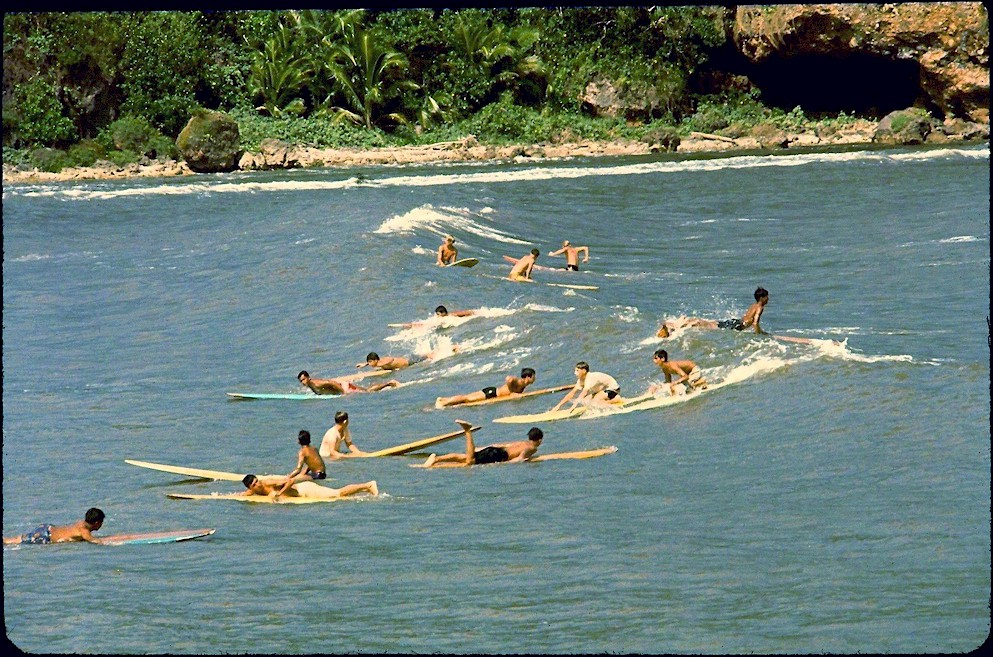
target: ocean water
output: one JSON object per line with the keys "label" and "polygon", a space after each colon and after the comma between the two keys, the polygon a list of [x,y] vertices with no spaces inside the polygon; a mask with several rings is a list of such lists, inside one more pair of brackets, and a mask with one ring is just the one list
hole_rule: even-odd
{"label": "ocean water", "polygon": [[[989,148],[985,146],[701,157],[656,157],[321,170],[3,187],[3,534],[18,534],[42,522],[69,523],[96,505],[108,514],[101,534],[213,526],[215,535],[185,544],[110,547],[75,545],[4,547],[4,623],[8,639],[25,652],[142,654],[485,653],[902,653],[971,651],[990,631],[990,297]],[[542,453],[617,446],[616,453],[595,459],[437,470],[413,469],[425,455],[330,463],[331,486],[376,479],[384,495],[316,505],[261,505],[168,499],[167,492],[235,492],[241,484],[198,481],[127,465],[129,459],[237,472],[287,472],[295,465],[297,431],[307,428],[318,442],[338,409],[350,412],[354,442],[368,451],[454,430],[459,417],[478,423],[477,444],[523,439],[530,425],[492,423],[499,416],[542,412],[559,400],[556,394],[474,408],[435,410],[434,397],[472,392],[533,366],[539,388],[570,383],[577,360],[614,375],[628,397],[662,380],[651,354],[659,347],[699,363],[713,390],[643,411],[544,423]],[[324,378],[353,372],[368,352],[407,355],[442,348],[448,356],[398,372],[399,389],[306,401],[233,401],[225,392],[296,392],[299,369]],[[771,292],[761,326],[772,334],[812,339],[805,345],[734,331],[686,329],[665,340],[653,337],[663,318],[684,315],[721,319],[743,313],[759,284]],[[562,267],[565,259],[547,257],[565,239],[591,248],[582,272],[535,271],[536,285],[510,283],[504,258],[540,248],[538,264]],[[454,235],[461,256],[481,259],[476,268],[437,268],[433,255],[446,232]],[[472,317],[405,329],[388,325],[429,318],[438,305],[479,311]],[[594,284],[592,292],[544,283]],[[462,451],[455,439],[435,451]]]}

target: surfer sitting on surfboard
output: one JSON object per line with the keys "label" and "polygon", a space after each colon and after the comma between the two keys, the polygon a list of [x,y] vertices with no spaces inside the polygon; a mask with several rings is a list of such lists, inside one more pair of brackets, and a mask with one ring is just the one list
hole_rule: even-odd
{"label": "surfer sitting on surfboard", "polygon": [[373,392],[381,390],[387,387],[395,387],[399,385],[399,381],[393,380],[364,387],[349,381],[340,381],[333,379],[313,379],[305,369],[298,373],[297,377],[301,384],[307,387],[315,393],[320,395],[325,394],[335,394],[340,395],[358,392]]}
{"label": "surfer sitting on surfboard", "polygon": [[343,497],[362,492],[368,492],[374,496],[379,494],[377,482],[371,481],[359,484],[350,484],[337,489],[326,486],[321,486],[313,482],[305,481],[297,483],[285,490],[277,490],[276,486],[264,483],[253,474],[247,474],[242,481],[247,490],[240,494],[247,496],[254,495],[277,497],[281,495],[292,497],[333,498]]}
{"label": "surfer sitting on surfboard", "polygon": [[620,387],[616,380],[609,375],[601,372],[590,372],[590,366],[584,361],[579,361],[573,371],[577,377],[577,383],[551,411],[558,411],[574,394],[579,393],[568,410],[574,409],[582,401],[587,399],[596,404],[603,404],[619,398]]}
{"label": "surfer sitting on surfboard", "polygon": [[760,327],[760,318],[765,307],[769,300],[769,291],[759,286],[753,294],[755,300],[746,311],[742,318],[733,318],[717,321],[694,317],[688,318],[684,316],[674,320],[666,319],[655,336],[666,338],[674,331],[679,328],[731,329],[741,331],[747,328],[754,328],[754,332],[758,334],[766,334]]}
{"label": "surfer sitting on surfboard", "polygon": [[300,446],[298,453],[298,460],[296,466],[287,476],[281,490],[276,495],[282,494],[294,484],[299,482],[326,479],[326,466],[318,451],[313,448],[309,431],[301,429],[298,433],[298,442]]}
{"label": "surfer sitting on surfboard", "polygon": [[59,526],[47,524],[42,524],[35,529],[22,535],[13,537],[4,537],[3,544],[46,544],[66,542],[79,542],[83,541],[100,544],[101,540],[93,536],[92,532],[99,530],[102,526],[105,516],[104,512],[98,508],[89,508],[86,513],[84,519],[70,525]]}
{"label": "surfer sitting on surfboard", "polygon": [[[676,395],[676,386],[685,383],[692,389],[707,389],[707,382],[703,377],[700,368],[691,360],[670,361],[668,354],[665,349],[659,349],[654,352],[653,360],[662,370],[665,375],[665,379],[669,386],[670,395]],[[654,394],[656,390],[655,386],[650,386],[648,391]],[[679,378],[673,380],[674,375]]]}
{"label": "surfer sitting on surfboard", "polygon": [[455,239],[452,235],[446,235],[442,244],[438,250],[436,264],[440,266],[445,266],[454,262],[458,259],[458,253],[457,249],[454,245]]}
{"label": "surfer sitting on surfboard", "polygon": [[[364,455],[365,453],[352,443],[350,430],[348,412],[338,411],[334,417],[334,426],[327,431],[323,437],[319,451],[319,455],[323,458],[337,459],[346,458],[355,455]],[[342,443],[348,446],[349,452],[341,452]]]}
{"label": "surfer sitting on surfboard", "polygon": [[506,462],[525,462],[535,455],[543,439],[543,432],[537,427],[533,427],[528,431],[528,440],[494,444],[475,451],[472,435],[471,423],[461,420],[455,420],[462,427],[466,437],[466,450],[464,454],[454,453],[438,456],[432,453],[421,467],[468,467],[474,464],[482,464]]}
{"label": "surfer sitting on surfboard", "polygon": [[537,258],[540,254],[539,248],[532,248],[530,254],[517,261],[512,268],[508,276],[509,280],[520,281],[527,281],[531,280],[531,273]]}
{"label": "surfer sitting on surfboard", "polygon": [[447,397],[438,397],[435,404],[436,408],[441,408],[464,403],[513,395],[523,393],[526,387],[535,382],[536,374],[534,369],[526,367],[521,370],[521,377],[507,376],[504,384],[498,387],[486,387],[479,391],[462,395],[458,395]]}
{"label": "surfer sitting on surfboard", "polygon": [[567,260],[566,270],[575,271],[579,271],[578,258],[579,252],[584,252],[584,263],[589,262],[589,248],[585,246],[576,247],[571,245],[568,240],[564,240],[562,248],[547,254],[550,256],[556,256],[565,253]]}

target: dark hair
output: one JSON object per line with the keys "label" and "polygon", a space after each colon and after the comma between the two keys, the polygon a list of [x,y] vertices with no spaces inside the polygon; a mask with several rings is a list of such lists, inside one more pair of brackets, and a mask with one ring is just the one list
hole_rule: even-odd
{"label": "dark hair", "polygon": [[666,350],[662,349],[659,349],[654,352],[654,356],[663,360],[668,360],[668,354]]}
{"label": "dark hair", "polygon": [[257,479],[256,475],[252,474],[246,474],[242,480],[243,485],[247,488],[251,488]]}
{"label": "dark hair", "polygon": [[543,433],[541,429],[537,427],[532,427],[528,433],[528,439],[535,442],[540,442],[543,438]]}
{"label": "dark hair", "polygon": [[759,286],[754,293],[754,297],[756,301],[760,300],[760,299],[769,295],[769,292],[765,289]]}
{"label": "dark hair", "polygon": [[335,414],[334,418],[335,424],[339,424],[347,420],[348,420],[348,413],[343,411],[339,411]]}
{"label": "dark hair", "polygon": [[366,357],[366,361],[378,361],[380,360],[380,356],[375,352],[369,352]]}
{"label": "dark hair", "polygon": [[298,434],[298,441],[300,445],[309,445],[311,442],[311,435],[309,431],[305,430],[300,430]]}
{"label": "dark hair", "polygon": [[446,315],[449,313],[447,309],[444,305],[440,305],[435,308],[435,313],[442,313]]}
{"label": "dark hair", "polygon": [[576,368],[585,370],[588,372],[590,371],[590,367],[588,363],[584,361],[581,361],[576,364]]}
{"label": "dark hair", "polygon": [[534,378],[536,377],[536,373],[534,369],[529,367],[526,367],[521,369],[521,377],[524,378],[530,377]]}
{"label": "dark hair", "polygon": [[94,525],[103,522],[105,518],[104,512],[100,509],[95,507],[87,510],[85,514],[85,521],[87,524]]}
{"label": "dark hair", "polygon": [[535,248],[534,247],[531,251],[531,254],[535,256],[537,256],[540,254],[539,249]]}
{"label": "dark hair", "polygon": [[305,370],[303,370],[298,373],[297,377],[298,381],[301,377],[305,377],[310,378],[310,377],[309,373]]}

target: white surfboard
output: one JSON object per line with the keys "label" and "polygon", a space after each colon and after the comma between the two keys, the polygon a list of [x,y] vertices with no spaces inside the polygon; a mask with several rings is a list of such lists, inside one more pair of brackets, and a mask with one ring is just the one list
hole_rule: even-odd
{"label": "white surfboard", "polygon": [[479,263],[479,260],[476,258],[466,258],[457,260],[445,266],[452,267],[472,267]]}

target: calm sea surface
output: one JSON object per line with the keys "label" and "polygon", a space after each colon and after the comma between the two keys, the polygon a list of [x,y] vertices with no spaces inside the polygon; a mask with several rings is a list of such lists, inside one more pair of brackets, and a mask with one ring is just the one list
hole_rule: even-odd
{"label": "calm sea surface", "polygon": [[[188,543],[123,547],[68,545],[3,549],[6,636],[23,651],[47,653],[900,653],[969,651],[984,642],[990,630],[990,299],[989,149],[973,148],[867,151],[687,159],[641,158],[237,174],[177,179],[3,187],[3,534],[19,534],[42,522],[69,523],[93,505],[108,513],[102,534],[214,526],[214,536]],[[479,423],[478,444],[522,439],[530,424],[492,424],[494,417],[548,410],[556,394],[476,408],[434,410],[434,397],[476,391],[528,366],[537,369],[537,388],[569,383],[577,360],[615,376],[628,396],[661,379],[651,353],[659,347],[698,363],[715,388],[690,401],[645,411],[544,424],[543,453],[617,445],[618,452],[599,459],[448,470],[411,469],[424,455],[331,463],[332,486],[376,479],[385,496],[314,505],[260,505],[167,499],[167,492],[237,492],[240,483],[198,481],[126,465],[125,458],[236,472],[287,472],[295,465],[297,430],[309,429],[318,442],[338,409],[350,412],[355,443],[369,451],[456,429],[456,417]],[[323,378],[350,373],[369,351],[405,356],[456,345],[456,354],[397,373],[401,388],[311,401],[233,401],[225,391],[294,392],[299,369]],[[687,330],[664,341],[653,336],[662,318],[684,314],[719,319],[743,313],[759,284],[772,294],[761,325],[774,334],[815,339],[809,346],[731,331]],[[540,265],[564,265],[546,255],[565,239],[591,248],[581,273],[536,271],[534,286],[499,280],[511,267],[501,257],[541,249]],[[470,320],[406,330],[387,326],[430,317],[438,304],[481,312]],[[434,252],[446,232],[455,235],[461,256],[481,259],[475,269],[434,267]],[[543,282],[595,284],[597,291],[575,291]],[[434,449],[462,451],[459,439]]]}

